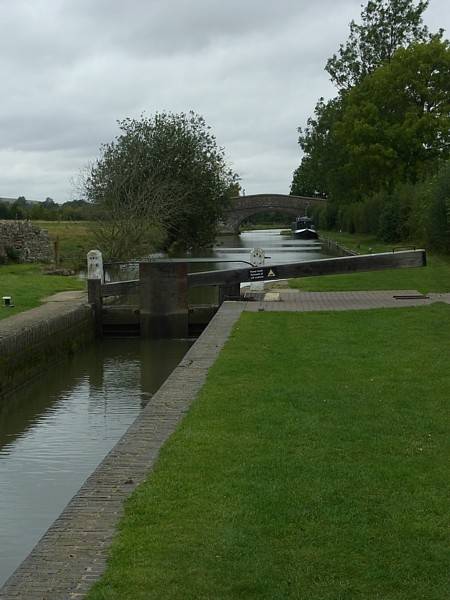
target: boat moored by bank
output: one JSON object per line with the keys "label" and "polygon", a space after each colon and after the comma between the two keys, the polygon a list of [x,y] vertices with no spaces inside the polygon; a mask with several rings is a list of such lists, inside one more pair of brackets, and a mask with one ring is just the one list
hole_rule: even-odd
{"label": "boat moored by bank", "polygon": [[318,239],[318,233],[311,218],[304,216],[302,217],[297,217],[295,221],[292,225],[292,230],[295,237],[299,239]]}

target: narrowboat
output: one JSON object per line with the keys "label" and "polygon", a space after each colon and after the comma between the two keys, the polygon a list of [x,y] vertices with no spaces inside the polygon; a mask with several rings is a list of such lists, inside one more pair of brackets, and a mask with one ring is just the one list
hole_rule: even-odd
{"label": "narrowboat", "polygon": [[306,216],[297,217],[295,221],[292,225],[292,230],[295,237],[299,239],[317,239],[318,235],[312,219]]}

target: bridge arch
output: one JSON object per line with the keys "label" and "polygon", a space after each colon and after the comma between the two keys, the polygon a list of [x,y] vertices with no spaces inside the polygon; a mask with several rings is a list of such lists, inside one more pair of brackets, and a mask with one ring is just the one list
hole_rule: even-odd
{"label": "bridge arch", "polygon": [[252,195],[235,197],[232,200],[232,207],[225,212],[223,221],[220,227],[220,233],[239,234],[241,224],[244,220],[253,215],[265,212],[279,212],[294,217],[299,215],[303,215],[308,207],[319,206],[325,206],[328,200],[321,198],[296,196],[277,194],[256,194]]}

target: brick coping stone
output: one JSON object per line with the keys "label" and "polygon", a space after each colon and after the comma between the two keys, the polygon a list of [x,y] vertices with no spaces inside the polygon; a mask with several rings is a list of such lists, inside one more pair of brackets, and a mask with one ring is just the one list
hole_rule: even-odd
{"label": "brick coping stone", "polygon": [[[50,324],[57,321],[57,317],[63,317],[78,309],[87,311],[91,309],[87,304],[86,294],[67,299],[63,302],[48,302],[36,307],[16,314],[0,320],[0,343],[11,343],[11,339],[17,343],[22,334],[36,329],[42,328],[42,324]],[[8,311],[7,307],[0,310]],[[0,347],[1,351],[4,348]]]}
{"label": "brick coping stone", "polygon": [[70,600],[83,598],[91,586],[102,574],[105,568],[108,548],[115,533],[117,523],[123,512],[123,502],[152,469],[162,446],[175,430],[197,395],[204,382],[209,369],[215,361],[244,307],[244,302],[225,302],[205,330],[127,431],[88,479],[24,561],[0,590],[0,600],[20,599],[35,600]]}

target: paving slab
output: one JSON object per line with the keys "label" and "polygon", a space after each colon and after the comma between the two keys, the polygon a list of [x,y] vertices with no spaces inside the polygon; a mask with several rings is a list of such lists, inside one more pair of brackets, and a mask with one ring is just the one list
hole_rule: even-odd
{"label": "paving slab", "polygon": [[279,293],[275,292],[266,292],[264,296],[264,301],[267,302],[278,302],[281,300],[280,295]]}
{"label": "paving slab", "polygon": [[435,302],[443,302],[450,303],[450,294],[430,294],[424,295],[416,290],[363,291],[343,292],[304,292],[297,290],[279,290],[280,302],[265,302],[262,296],[253,302],[247,302],[245,308],[246,312],[271,311],[280,311],[297,312],[322,311],[363,310],[379,308],[399,308],[403,307],[429,305]]}

